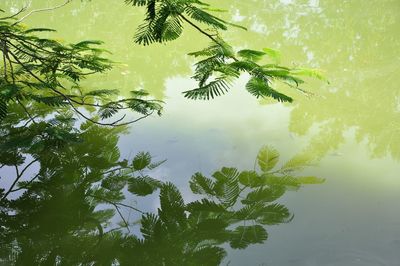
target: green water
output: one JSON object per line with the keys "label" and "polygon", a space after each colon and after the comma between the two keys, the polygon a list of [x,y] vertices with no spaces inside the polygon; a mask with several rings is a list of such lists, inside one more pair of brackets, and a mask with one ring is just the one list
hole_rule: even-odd
{"label": "green water", "polygon": [[[295,193],[290,191],[281,201],[296,215],[290,223],[268,228],[269,238],[265,244],[252,246],[244,250],[229,250],[225,261],[231,265],[365,265],[400,265],[400,214],[398,208],[400,197],[400,90],[397,79],[400,75],[400,2],[396,0],[339,0],[311,0],[307,1],[287,0],[210,1],[216,6],[230,10],[224,16],[233,21],[247,26],[249,30],[231,29],[224,36],[234,47],[258,49],[269,46],[282,52],[281,64],[320,68],[325,72],[331,84],[310,80],[302,87],[314,93],[312,98],[286,88],[281,88],[296,100],[291,104],[283,104],[265,100],[259,101],[244,91],[245,79],[241,77],[230,94],[209,102],[198,102],[184,99],[181,92],[196,86],[191,78],[193,61],[185,54],[202,47],[209,41],[188,28],[182,38],[172,43],[142,47],[133,43],[133,34],[143,15],[139,10],[125,5],[120,1],[96,0],[85,3],[77,1],[56,11],[32,15],[25,23],[31,26],[51,27],[59,31],[51,36],[71,42],[87,39],[103,39],[106,48],[112,52],[111,58],[121,63],[110,73],[85,81],[87,87],[119,88],[125,96],[130,89],[144,88],[156,97],[165,101],[165,111],[162,117],[153,117],[133,125],[127,134],[121,137],[119,144],[122,155],[128,157],[133,152],[145,150],[161,159],[167,158],[168,162],[160,167],[157,174],[160,178],[174,182],[183,192],[185,199],[192,199],[187,182],[192,173],[199,171],[209,173],[226,164],[243,169],[252,168],[256,152],[264,144],[272,145],[280,151],[282,158],[288,159],[294,156],[306,156],[318,162],[303,173],[324,177],[327,181],[321,185],[308,186]],[[0,7],[8,11],[16,11],[26,1],[3,0]],[[57,1],[36,0],[31,8],[51,6]],[[148,210],[156,210],[158,202],[154,199],[143,202]]]}

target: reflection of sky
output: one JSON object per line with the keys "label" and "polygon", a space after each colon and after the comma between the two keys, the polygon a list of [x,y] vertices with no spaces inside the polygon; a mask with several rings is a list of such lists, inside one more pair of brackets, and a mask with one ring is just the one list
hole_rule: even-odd
{"label": "reflection of sky", "polygon": [[[395,265],[400,258],[396,251],[400,237],[398,230],[400,219],[395,211],[399,200],[400,182],[398,178],[398,163],[389,158],[369,159],[368,150],[355,140],[355,128],[344,133],[345,145],[340,146],[335,152],[330,152],[321,162],[320,166],[308,170],[304,174],[324,177],[328,179],[325,184],[303,188],[298,193],[290,192],[281,200],[295,213],[295,218],[290,224],[270,227],[270,240],[264,245],[258,245],[243,251],[233,252],[231,265],[243,265],[251,261],[254,266],[268,261],[273,265],[379,265],[378,261],[385,261],[389,265]],[[192,81],[182,78],[168,79],[166,95],[169,103],[163,117],[150,119],[134,126],[130,134],[122,138],[121,145],[124,154],[126,147],[135,150],[149,150],[160,159],[168,158],[167,162],[160,168],[160,176],[165,176],[183,190],[187,201],[194,197],[188,191],[188,179],[194,172],[199,171],[208,174],[222,166],[234,166],[240,169],[252,169],[256,152],[264,144],[271,144],[279,148],[284,160],[306,147],[309,138],[291,135],[286,123],[290,117],[291,108],[280,105],[261,106],[254,104],[254,99],[245,93],[238,91],[211,103],[185,101],[174,89],[177,85],[185,85]],[[153,197],[153,209],[158,203],[158,199]]]}
{"label": "reflection of sky", "polygon": [[[105,40],[116,61],[123,62],[112,72],[86,84],[91,87],[101,86],[131,89],[142,86],[166,101],[165,112],[162,118],[153,117],[132,126],[130,134],[121,137],[120,146],[124,156],[142,150],[149,151],[158,159],[169,159],[156,173],[161,177],[174,182],[183,190],[186,199],[190,199],[187,181],[194,172],[199,171],[208,174],[222,166],[233,166],[243,169],[252,168],[257,151],[264,143],[276,146],[285,160],[299,152],[312,154],[322,159],[321,164],[307,173],[327,178],[326,184],[305,188],[296,193],[290,193],[283,199],[296,216],[292,223],[270,228],[270,240],[264,245],[258,245],[245,251],[235,252],[230,265],[258,264],[291,266],[336,265],[398,265],[400,242],[398,204],[400,197],[399,163],[400,153],[400,100],[398,83],[400,51],[399,32],[400,6],[397,0],[372,0],[365,4],[365,0],[339,1],[298,0],[254,1],[211,1],[231,11],[234,20],[249,26],[249,31],[232,30],[226,37],[237,47],[256,48],[268,47],[279,48],[284,56],[281,60],[286,64],[301,64],[323,68],[328,74],[330,85],[309,81],[306,87],[319,95],[311,99],[296,95],[294,105],[268,104],[262,105],[242,90],[246,81],[241,78],[228,95],[209,102],[186,101],[179,92],[196,86],[188,77],[191,73],[187,58],[183,54],[201,47],[203,40],[191,31],[185,32],[181,41],[152,47],[139,47],[132,44],[133,29],[142,14],[136,10],[126,8],[122,3],[109,8],[109,1],[99,0],[83,5],[78,1],[70,7],[47,16],[43,14],[32,18],[33,23],[59,29],[59,35],[73,41],[84,38]],[[142,201],[154,208],[158,205],[156,197]],[[7,6],[15,6],[23,1],[6,1]],[[77,27],[65,26],[69,20]],[[37,6],[49,1],[34,1]]]}

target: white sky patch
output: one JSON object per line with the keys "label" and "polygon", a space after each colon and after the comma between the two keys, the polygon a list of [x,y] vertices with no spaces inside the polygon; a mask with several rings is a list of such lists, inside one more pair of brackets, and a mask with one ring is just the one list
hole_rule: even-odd
{"label": "white sky patch", "polygon": [[319,0],[309,0],[309,6],[311,7],[315,7],[315,8],[319,7]]}
{"label": "white sky patch", "polygon": [[237,9],[236,8],[235,12],[232,17],[232,21],[237,22],[242,22],[246,17],[241,15],[239,10]]}
{"label": "white sky patch", "polygon": [[258,23],[256,20],[255,22],[251,24],[250,29],[250,30],[255,32],[264,34],[268,34],[268,29],[266,25],[264,24]]}
{"label": "white sky patch", "polygon": [[294,3],[294,0],[280,0],[281,3],[287,5]]}

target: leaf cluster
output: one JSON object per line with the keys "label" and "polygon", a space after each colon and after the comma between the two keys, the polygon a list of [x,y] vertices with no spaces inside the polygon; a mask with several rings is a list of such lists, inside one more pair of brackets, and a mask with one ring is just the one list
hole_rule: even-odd
{"label": "leaf cluster", "polygon": [[[81,81],[89,76],[109,71],[112,67],[112,62],[103,56],[107,51],[101,48],[102,41],[90,40],[83,41],[73,44],[64,44],[57,40],[40,37],[41,32],[50,32],[54,30],[43,28],[35,28],[29,29],[14,23],[12,19],[2,18],[0,22],[0,53],[2,60],[0,64],[0,121],[8,114],[8,104],[17,103],[24,109],[32,102],[51,107],[55,110],[72,110],[76,115],[98,124],[102,124],[99,120],[109,119],[119,112],[126,110],[131,110],[143,116],[147,116],[155,112],[160,114],[162,109],[160,101],[149,99],[148,94],[141,90],[131,92],[133,97],[116,100],[118,91],[114,89],[100,89],[89,91],[81,86]],[[99,119],[87,116],[82,108],[98,111]],[[103,123],[107,125],[118,125],[122,118],[111,123]]]}

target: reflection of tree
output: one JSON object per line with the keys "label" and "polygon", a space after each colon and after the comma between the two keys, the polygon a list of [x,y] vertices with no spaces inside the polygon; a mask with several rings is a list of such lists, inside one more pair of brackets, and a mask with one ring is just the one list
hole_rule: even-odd
{"label": "reflection of tree", "polygon": [[[373,156],[381,156],[390,155],[397,159],[400,159],[400,138],[396,137],[400,132],[399,99],[399,88],[395,81],[400,72],[396,60],[400,50],[400,40],[396,38],[398,34],[400,6],[391,1],[372,1],[374,9],[360,1],[347,1],[338,5],[333,1],[292,1],[292,4],[285,4],[281,1],[255,1],[251,3],[242,1],[223,1],[223,5],[232,13],[239,12],[243,19],[241,23],[249,27],[254,32],[235,32],[234,36],[244,47],[248,46],[245,40],[251,40],[251,47],[262,47],[266,45],[275,48],[279,48],[286,57],[302,64],[323,68],[332,84],[321,87],[321,83],[313,90],[318,96],[311,99],[296,96],[289,129],[298,135],[306,135],[313,125],[320,125],[318,136],[311,140],[309,152],[312,156],[319,157],[336,148],[346,140],[343,134],[351,128],[355,129],[355,137],[357,141],[366,140]],[[308,85],[308,90],[314,86]]]}
{"label": "reflection of tree", "polygon": [[[151,177],[152,170],[163,162],[154,162],[148,153],[139,153],[131,160],[121,160],[117,146],[118,134],[124,131],[120,128],[106,128],[87,123],[77,127],[72,117],[67,114],[56,114],[49,118],[32,123],[26,113],[17,106],[11,106],[10,113],[3,121],[1,129],[0,154],[0,164],[5,170],[1,177],[13,185],[4,186],[1,192],[0,219],[2,226],[0,230],[1,257],[5,263],[17,265],[109,265],[117,261],[122,265],[218,265],[227,254],[221,244],[228,243],[234,248],[245,248],[249,245],[264,242],[267,238],[266,225],[278,224],[290,221],[292,216],[286,207],[275,202],[290,188],[297,188],[302,184],[322,182],[316,177],[293,177],[292,173],[303,164],[291,160],[279,169],[275,169],[279,156],[276,150],[265,146],[257,156],[259,171],[240,171],[234,168],[223,168],[208,178],[199,173],[193,175],[190,184],[191,191],[203,197],[195,202],[185,203],[178,189],[171,183],[164,183]],[[124,188],[136,196],[150,195],[159,189],[160,206],[157,213],[145,213],[136,207],[124,203]],[[123,208],[134,211],[141,216],[141,235],[135,235],[131,230],[132,224],[123,214]],[[119,217],[120,223],[112,223]],[[35,115],[33,105],[31,113]]]}

